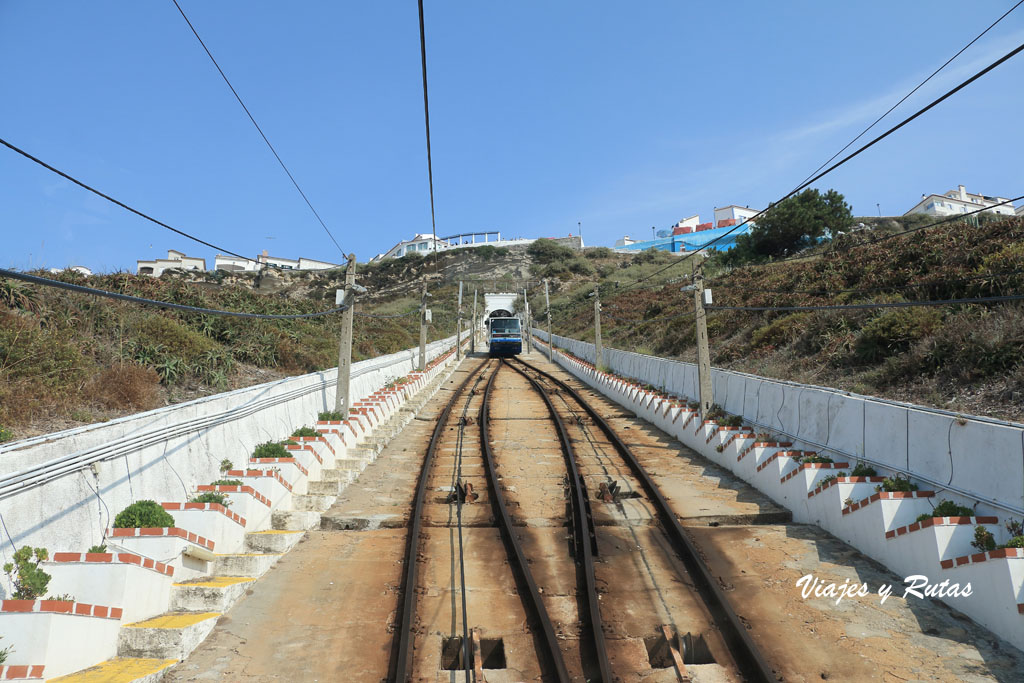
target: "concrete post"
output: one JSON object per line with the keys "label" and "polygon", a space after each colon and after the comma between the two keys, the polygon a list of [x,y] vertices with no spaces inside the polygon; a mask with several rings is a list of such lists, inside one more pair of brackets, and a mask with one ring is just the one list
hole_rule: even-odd
{"label": "concrete post", "polygon": [[475,353],[475,343],[478,329],[477,326],[477,294],[478,290],[474,289],[473,311],[472,315],[471,342],[470,347],[471,353]]}
{"label": "concrete post", "polygon": [[425,283],[422,288],[421,296],[420,317],[419,359],[418,368],[421,372],[425,371],[426,361],[426,347],[427,333],[426,310],[427,288]]}
{"label": "concrete post", "polygon": [[350,307],[342,313],[342,319],[336,387],[335,411],[340,412],[342,421],[348,418],[351,403],[350,398],[350,382],[354,303],[354,294],[353,287],[355,283],[356,267],[356,254],[349,254],[345,280],[344,301]]}
{"label": "concrete post", "polygon": [[705,303],[705,291],[710,295],[710,290],[704,289],[702,268],[695,264],[693,274],[696,314],[695,318],[696,330],[698,377],[701,418],[705,420],[713,401],[713,387],[711,376],[709,341],[707,330]]}
{"label": "concrete post", "polygon": [[462,305],[463,283],[460,279],[459,284],[457,310],[456,350],[456,357],[457,361],[462,359],[462,345],[461,341],[462,323]]}
{"label": "concrete post", "polygon": [[550,305],[548,281],[547,279],[544,280],[545,290],[545,300],[547,316],[548,348],[548,357],[549,361],[553,361],[553,346]]}
{"label": "concrete post", "polygon": [[528,296],[528,290],[524,287],[524,322],[523,339],[527,356],[532,352],[532,333],[530,319],[530,314]]}
{"label": "concrete post", "polygon": [[603,360],[603,348],[601,334],[601,328],[600,317],[601,307],[599,295],[599,287],[595,285],[594,295],[595,319],[594,323],[595,327],[595,365],[598,370],[602,369],[604,365]]}

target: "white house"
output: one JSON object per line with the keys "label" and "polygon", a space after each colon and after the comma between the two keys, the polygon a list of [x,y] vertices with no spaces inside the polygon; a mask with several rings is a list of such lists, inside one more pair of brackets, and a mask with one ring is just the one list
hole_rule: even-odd
{"label": "white house", "polygon": [[166,270],[173,269],[193,270],[206,271],[205,259],[198,257],[190,257],[181,252],[169,249],[167,259],[137,260],[137,274],[158,277]]}
{"label": "white house", "polygon": [[[405,240],[398,243],[386,252],[371,259],[372,262],[390,258],[398,258],[413,253],[420,253],[424,255],[434,250],[435,239],[432,234],[417,234],[410,240]],[[450,243],[437,237],[436,244],[438,251],[450,248]]]}
{"label": "white house", "polygon": [[903,215],[919,213],[938,216],[947,216],[970,213],[979,209],[984,209],[989,212],[1004,215],[1014,216],[1014,207],[1009,203],[1007,198],[982,195],[968,193],[963,185],[959,185],[958,189],[949,191],[942,195],[933,194],[929,195],[923,195],[920,201]]}
{"label": "white house", "polygon": [[242,272],[257,271],[259,268],[259,263],[251,259],[218,254],[215,257],[215,270],[222,270],[230,272]]}
{"label": "white house", "polygon": [[[759,212],[748,207],[743,207],[736,205],[731,205],[714,209],[714,227],[724,227],[741,223],[751,218]],[[736,221],[733,223],[728,223],[728,221]]]}
{"label": "white house", "polygon": [[640,240],[633,239],[626,235],[620,239],[615,242],[614,247],[624,247],[639,242]]}
{"label": "white house", "polygon": [[56,274],[66,271],[72,271],[86,276],[90,276],[94,273],[87,267],[79,265],[73,265],[62,269],[60,268],[50,268],[48,272]]}

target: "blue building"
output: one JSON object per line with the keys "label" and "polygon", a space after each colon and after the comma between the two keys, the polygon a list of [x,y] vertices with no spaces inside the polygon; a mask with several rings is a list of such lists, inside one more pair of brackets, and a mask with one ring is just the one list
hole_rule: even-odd
{"label": "blue building", "polygon": [[731,249],[735,244],[735,240],[739,235],[747,233],[754,224],[748,223],[737,229],[733,226],[709,229],[690,233],[673,235],[644,241],[634,242],[615,248],[621,250],[630,250],[641,251],[652,248],[673,252],[679,252],[694,251],[710,241],[723,235],[727,235],[712,245],[716,250],[723,251]]}

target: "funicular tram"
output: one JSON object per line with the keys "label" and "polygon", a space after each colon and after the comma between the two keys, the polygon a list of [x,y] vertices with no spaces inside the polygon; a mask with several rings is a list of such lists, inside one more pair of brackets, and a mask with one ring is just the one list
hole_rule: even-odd
{"label": "funicular tram", "polygon": [[520,319],[507,310],[498,309],[491,312],[486,322],[486,331],[490,357],[501,357],[517,355],[522,352],[522,327]]}

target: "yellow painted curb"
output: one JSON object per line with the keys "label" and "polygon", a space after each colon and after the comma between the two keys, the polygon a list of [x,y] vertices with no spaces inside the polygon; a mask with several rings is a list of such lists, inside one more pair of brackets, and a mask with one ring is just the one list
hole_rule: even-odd
{"label": "yellow painted curb", "polygon": [[143,628],[176,629],[185,628],[209,619],[221,616],[220,613],[207,612],[205,613],[174,613],[162,615],[140,622],[130,624],[123,626],[126,628]]}
{"label": "yellow painted curb", "polygon": [[72,683],[127,683],[158,672],[175,664],[178,660],[172,659],[115,658],[81,671],[56,678],[47,679],[49,682]]}

